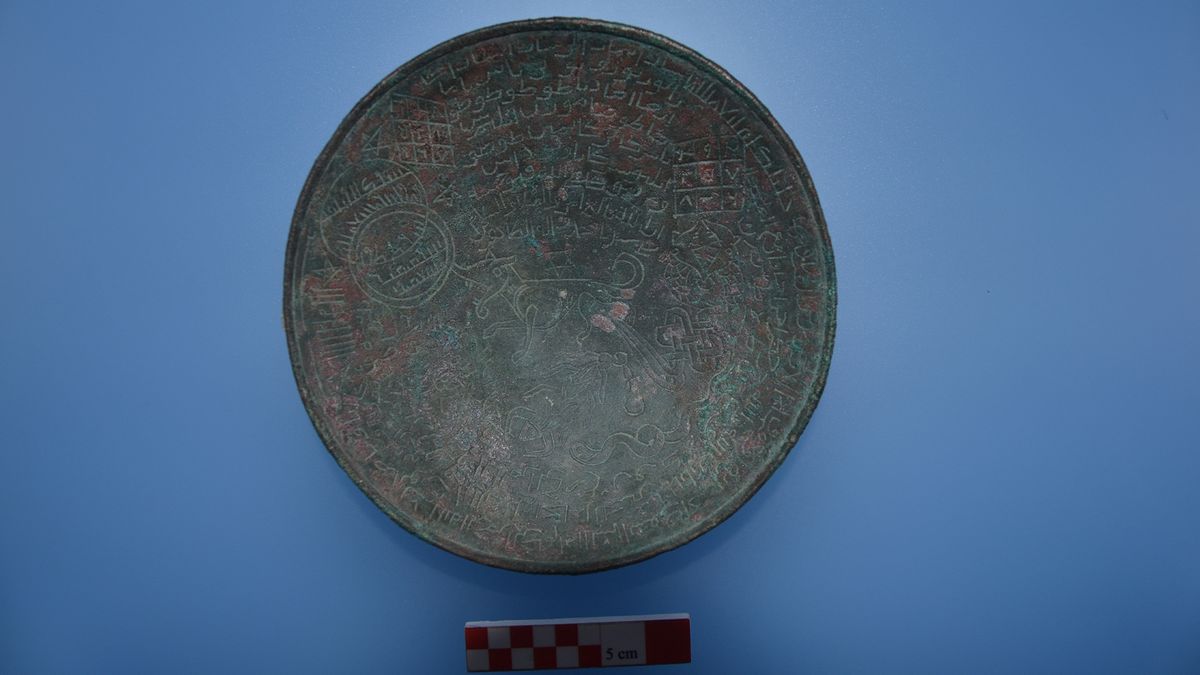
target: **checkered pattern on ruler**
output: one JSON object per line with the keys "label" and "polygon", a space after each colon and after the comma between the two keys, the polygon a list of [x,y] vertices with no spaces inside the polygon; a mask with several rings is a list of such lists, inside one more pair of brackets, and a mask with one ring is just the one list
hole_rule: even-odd
{"label": "checkered pattern on ruler", "polygon": [[524,626],[466,627],[467,665],[469,671],[495,671],[587,667],[602,666],[599,624],[578,624],[568,623]]}
{"label": "checkered pattern on ruler", "polygon": [[690,663],[690,618],[686,614],[596,618],[588,620],[514,621],[468,623],[465,628],[468,671],[497,671],[681,663]]}

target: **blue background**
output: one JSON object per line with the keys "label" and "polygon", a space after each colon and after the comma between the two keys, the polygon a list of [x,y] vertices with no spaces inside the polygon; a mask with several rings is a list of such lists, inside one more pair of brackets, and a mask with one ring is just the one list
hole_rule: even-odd
{"label": "blue background", "polygon": [[[464,620],[682,611],[693,613],[695,673],[1200,672],[1200,356],[1200,7],[1195,3],[972,4],[506,3],[176,5],[7,3],[0,5],[0,282],[4,322],[0,326],[0,670],[7,672],[461,673]],[[839,331],[827,392],[798,448],[762,492],[725,524],[691,545],[630,568],[576,578],[535,577],[486,568],[433,548],[395,526],[357,490],[324,450],[301,406],[290,371],[280,317],[283,256],[292,208],[313,160],[351,106],[389,71],[437,42],[498,21],[547,15],[582,15],[632,23],[669,35],[722,64],[761,98],[799,145],[817,184],[835,246],[840,286]]]}

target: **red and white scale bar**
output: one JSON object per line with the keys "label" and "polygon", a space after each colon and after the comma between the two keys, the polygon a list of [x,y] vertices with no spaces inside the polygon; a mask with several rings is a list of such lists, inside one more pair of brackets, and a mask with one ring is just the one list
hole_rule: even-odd
{"label": "red and white scale bar", "polygon": [[690,617],[686,614],[656,615],[527,621],[492,621],[468,622],[465,626],[467,670],[472,672],[687,663],[691,662]]}

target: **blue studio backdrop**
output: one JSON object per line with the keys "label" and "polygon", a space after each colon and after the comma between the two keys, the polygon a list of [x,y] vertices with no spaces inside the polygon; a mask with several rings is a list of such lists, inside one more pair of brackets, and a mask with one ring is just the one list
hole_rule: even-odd
{"label": "blue studio backdrop", "polygon": [[[1195,3],[395,3],[44,3],[0,2],[0,284],[4,289],[0,351],[0,673],[462,673],[464,620],[690,611],[694,624],[694,664],[677,672],[1200,673],[1200,391],[1200,199],[1200,7]],[[540,577],[487,568],[429,546],[395,525],[357,489],[321,446],[296,393],[281,324],[284,248],[295,200],[317,154],[354,103],[391,70],[440,41],[495,22],[549,15],[587,16],[638,25],[680,41],[722,65],[758,95],[796,142],[813,175],[834,243],[840,293],[838,334],[826,393],[798,447],[762,491],[728,521],[696,542],[638,565],[581,577]]]}

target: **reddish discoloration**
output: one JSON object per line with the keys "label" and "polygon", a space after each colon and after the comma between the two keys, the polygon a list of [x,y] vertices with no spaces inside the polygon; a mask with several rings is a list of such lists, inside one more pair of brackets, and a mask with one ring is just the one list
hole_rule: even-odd
{"label": "reddish discoloration", "polygon": [[601,314],[594,314],[590,320],[592,325],[607,333],[612,333],[615,329],[615,325],[609,317]]}
{"label": "reddish discoloration", "polygon": [[759,435],[752,435],[743,439],[740,448],[743,453],[762,448],[764,444],[763,438]]}
{"label": "reddish discoloration", "polygon": [[622,320],[628,315],[630,309],[628,305],[622,302],[614,302],[609,310],[609,314],[613,319]]}

